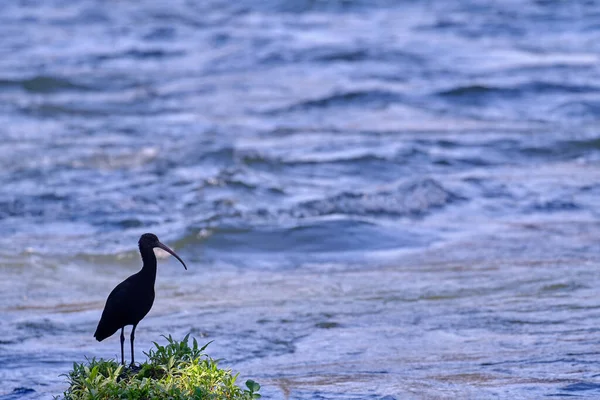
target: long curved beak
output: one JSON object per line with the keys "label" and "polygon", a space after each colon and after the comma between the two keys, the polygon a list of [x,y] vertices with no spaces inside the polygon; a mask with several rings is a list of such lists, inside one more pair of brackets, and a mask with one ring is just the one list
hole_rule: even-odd
{"label": "long curved beak", "polygon": [[183,260],[177,255],[174,251],[164,244],[158,241],[157,246],[158,247],[169,253],[179,260],[182,264],[187,271],[187,267]]}

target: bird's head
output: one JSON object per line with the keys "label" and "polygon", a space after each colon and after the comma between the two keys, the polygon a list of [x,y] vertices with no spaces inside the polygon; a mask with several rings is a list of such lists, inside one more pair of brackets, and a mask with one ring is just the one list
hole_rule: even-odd
{"label": "bird's head", "polygon": [[160,242],[157,236],[151,233],[144,233],[140,238],[138,243],[139,247],[142,252],[146,249],[152,249],[157,247],[169,253],[179,260],[187,271],[187,266],[183,261],[174,251],[164,244]]}

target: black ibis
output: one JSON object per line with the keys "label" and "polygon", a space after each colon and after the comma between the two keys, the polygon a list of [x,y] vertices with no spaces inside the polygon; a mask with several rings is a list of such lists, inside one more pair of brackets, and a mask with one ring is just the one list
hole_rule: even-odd
{"label": "black ibis", "polygon": [[131,347],[131,365],[134,366],[134,336],[137,325],[151,309],[155,298],[154,286],[156,277],[157,265],[157,260],[153,249],[157,247],[162,249],[174,256],[181,262],[186,270],[188,269],[182,259],[172,250],[167,246],[160,242],[157,236],[151,233],[145,233],[140,238],[138,243],[143,263],[142,269],[116,286],[108,296],[103,312],[94,336],[97,340],[101,341],[113,335],[117,330],[121,328],[121,361],[125,366],[124,357],[124,326],[133,325],[130,337]]}

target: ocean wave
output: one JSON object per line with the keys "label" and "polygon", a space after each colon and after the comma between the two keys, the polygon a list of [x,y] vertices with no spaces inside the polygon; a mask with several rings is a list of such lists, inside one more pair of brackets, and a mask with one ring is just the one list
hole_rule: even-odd
{"label": "ocean wave", "polygon": [[311,201],[303,204],[296,210],[292,211],[293,215],[305,217],[307,216],[339,214],[348,215],[360,215],[365,216],[369,215],[398,217],[402,216],[413,217],[421,217],[431,212],[463,199],[459,196],[446,189],[439,183],[431,178],[407,183],[395,188],[371,192],[351,193],[344,193],[322,200]]}

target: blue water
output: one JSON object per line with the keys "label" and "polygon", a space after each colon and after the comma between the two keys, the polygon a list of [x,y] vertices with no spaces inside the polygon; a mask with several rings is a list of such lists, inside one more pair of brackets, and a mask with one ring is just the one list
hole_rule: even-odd
{"label": "blue water", "polygon": [[138,357],[165,332],[182,338],[187,332],[212,343],[208,352],[234,370],[261,383],[265,399],[530,399],[547,397],[600,397],[600,299],[596,288],[600,282],[600,3],[595,1],[311,1],[43,1],[9,1],[0,8],[0,399],[51,398],[65,390],[64,372],[86,357],[117,357],[118,337],[97,344],[92,336],[108,292],[141,265],[135,246],[140,233],[154,232],[181,255],[190,268],[187,272],[173,259],[160,258],[156,305],[136,331]]}

